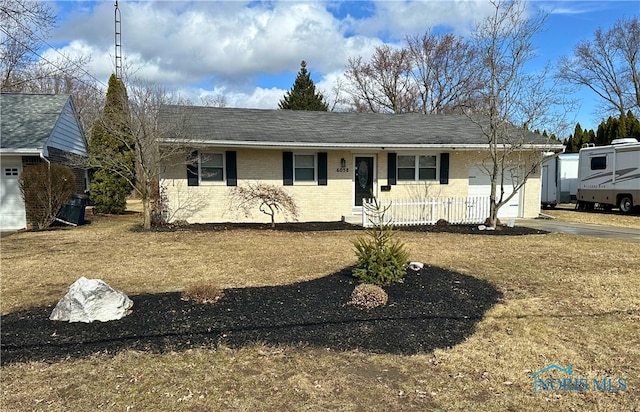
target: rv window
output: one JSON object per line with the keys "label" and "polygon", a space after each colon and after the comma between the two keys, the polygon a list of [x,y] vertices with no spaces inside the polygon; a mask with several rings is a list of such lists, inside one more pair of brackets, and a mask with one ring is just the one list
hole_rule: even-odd
{"label": "rv window", "polygon": [[591,158],[591,170],[602,170],[606,169],[606,156],[601,156],[599,157],[595,157]]}

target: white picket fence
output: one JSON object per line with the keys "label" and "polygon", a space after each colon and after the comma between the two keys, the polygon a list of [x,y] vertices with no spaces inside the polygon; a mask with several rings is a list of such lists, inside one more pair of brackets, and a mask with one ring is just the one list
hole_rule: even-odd
{"label": "white picket fence", "polygon": [[[413,199],[377,200],[382,209],[386,209],[385,219],[397,226],[426,225],[432,225],[442,218],[451,224],[477,224],[484,223],[489,214],[490,206],[490,196],[477,196],[462,198],[450,197],[446,198],[440,197],[435,198]],[[373,199],[363,199],[362,223],[364,227],[370,227],[375,219]]]}

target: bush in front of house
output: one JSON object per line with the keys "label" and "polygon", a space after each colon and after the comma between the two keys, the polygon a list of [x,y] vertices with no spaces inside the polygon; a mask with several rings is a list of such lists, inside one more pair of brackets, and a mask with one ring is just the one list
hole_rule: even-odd
{"label": "bush in front of house", "polygon": [[388,295],[381,287],[372,284],[362,283],[357,286],[353,291],[350,300],[346,303],[349,305],[353,305],[365,308],[373,308],[385,305],[388,300]]}
{"label": "bush in front of house", "polygon": [[61,208],[72,196],[75,192],[75,176],[73,172],[70,168],[60,164],[38,163],[38,164],[27,166],[21,174],[19,185],[25,205],[28,222],[38,229],[43,229],[48,227],[55,221],[56,215]]}
{"label": "bush in front of house", "polygon": [[404,278],[409,255],[403,243],[396,238],[392,222],[385,215],[387,210],[381,206],[375,196],[373,206],[370,212],[370,221],[372,225],[367,231],[366,237],[359,237],[354,243],[355,251],[357,258],[357,264],[352,273],[362,283],[371,283],[377,285],[383,285],[400,281]]}
{"label": "bush in front of house", "polygon": [[286,192],[283,188],[273,185],[260,182],[249,182],[241,186],[234,187],[229,193],[229,208],[233,211],[241,211],[247,217],[251,216],[253,210],[257,209],[261,212],[269,216],[271,221],[271,228],[275,227],[275,214],[282,213],[285,219],[290,218],[297,221],[299,214],[298,207],[293,197]]}

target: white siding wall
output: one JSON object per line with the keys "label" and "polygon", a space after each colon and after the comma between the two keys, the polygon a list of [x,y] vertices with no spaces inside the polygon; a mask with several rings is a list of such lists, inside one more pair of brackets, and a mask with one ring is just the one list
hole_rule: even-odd
{"label": "white siding wall", "polygon": [[20,156],[2,156],[0,160],[0,230],[12,230],[21,229],[26,227],[26,216],[25,207],[19,187],[19,177],[22,172],[22,161]]}

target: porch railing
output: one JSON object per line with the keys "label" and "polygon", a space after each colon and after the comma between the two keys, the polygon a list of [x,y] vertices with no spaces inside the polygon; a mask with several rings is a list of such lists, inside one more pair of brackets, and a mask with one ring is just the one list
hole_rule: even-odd
{"label": "porch railing", "polygon": [[[442,219],[451,224],[477,224],[484,223],[490,212],[490,196],[460,197],[438,197],[419,199],[410,199],[378,200],[380,207],[386,210],[384,218],[397,226],[426,225],[433,225]],[[372,221],[376,218],[374,212],[373,199],[363,199],[362,216],[362,224],[366,227],[372,226]]]}

